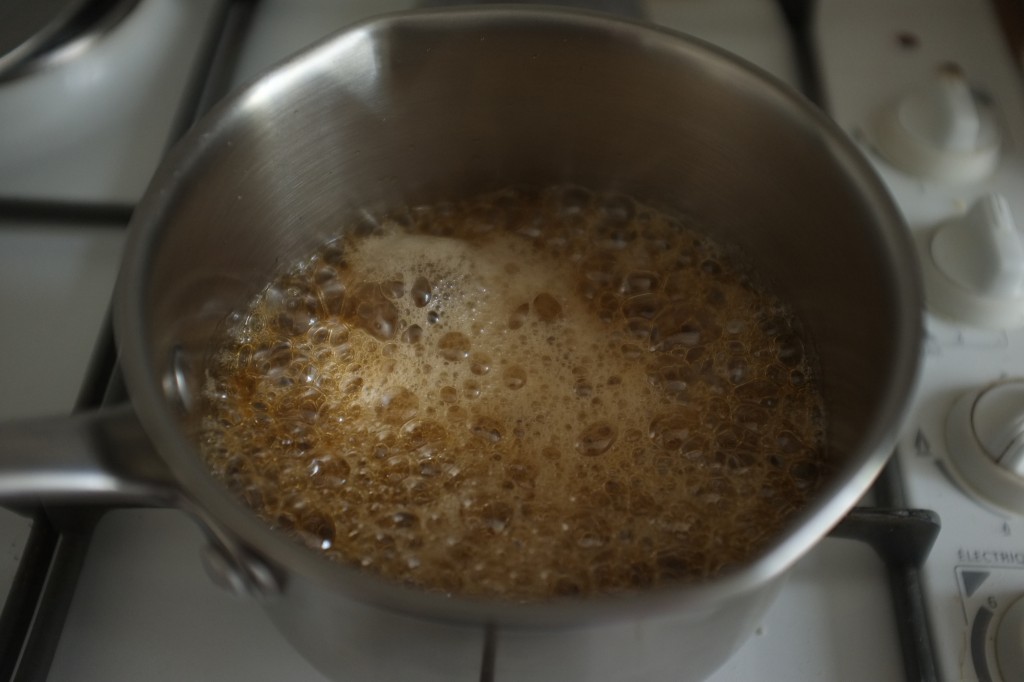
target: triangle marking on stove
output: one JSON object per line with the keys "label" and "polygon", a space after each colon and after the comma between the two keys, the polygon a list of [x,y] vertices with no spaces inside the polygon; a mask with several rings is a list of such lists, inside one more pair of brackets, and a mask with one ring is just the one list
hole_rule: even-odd
{"label": "triangle marking on stove", "polygon": [[970,598],[987,579],[992,574],[988,571],[963,570],[961,576],[966,596]]}

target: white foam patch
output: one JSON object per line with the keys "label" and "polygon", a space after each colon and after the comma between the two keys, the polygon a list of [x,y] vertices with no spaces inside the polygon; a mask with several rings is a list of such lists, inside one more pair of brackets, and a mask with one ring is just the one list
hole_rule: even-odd
{"label": "white foam patch", "polygon": [[[458,400],[480,418],[497,422],[496,439],[511,437],[516,420],[543,415],[548,424],[542,431],[526,430],[519,437],[524,449],[538,452],[546,445],[569,451],[577,447],[581,405],[588,409],[588,422],[603,423],[612,420],[645,430],[653,401],[642,399],[652,394],[644,365],[626,361],[617,347],[605,343],[606,330],[576,293],[575,272],[550,255],[540,254],[527,242],[513,235],[495,235],[479,242],[409,233],[397,227],[387,227],[379,234],[358,243],[346,254],[350,269],[363,281],[411,281],[424,276],[435,290],[431,305],[417,308],[410,295],[396,301],[405,325],[418,325],[425,331],[420,343],[394,346],[386,356],[380,355],[377,341],[364,335],[356,341],[356,355],[364,359],[360,373],[366,381],[357,401],[366,409],[379,410],[399,388],[410,390],[424,404],[436,401],[438,388],[451,385]],[[636,397],[633,401],[600,403],[600,398],[612,381],[615,392]],[[522,327],[510,329],[509,321],[523,305],[530,307]],[[431,324],[427,318],[432,311],[440,314],[439,322]],[[580,401],[582,389],[599,400]],[[473,359],[484,359],[474,372]]]}

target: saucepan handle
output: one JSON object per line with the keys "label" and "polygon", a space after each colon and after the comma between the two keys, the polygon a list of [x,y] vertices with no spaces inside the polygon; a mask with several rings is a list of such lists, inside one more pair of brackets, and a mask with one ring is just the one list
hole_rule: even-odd
{"label": "saucepan handle", "polygon": [[20,505],[38,502],[79,504],[83,503],[116,506],[175,506],[181,492],[173,476],[155,450],[130,405],[126,404],[67,416],[34,418],[0,423],[0,504]]}
{"label": "saucepan handle", "polygon": [[201,554],[204,565],[215,582],[237,593],[267,596],[279,593],[283,582],[283,572],[224,532],[198,509],[187,503],[180,486],[153,446],[129,404],[66,416],[37,418],[0,423],[0,504],[14,508],[38,504],[87,504],[117,507],[175,507],[190,513],[206,536],[208,543]]}

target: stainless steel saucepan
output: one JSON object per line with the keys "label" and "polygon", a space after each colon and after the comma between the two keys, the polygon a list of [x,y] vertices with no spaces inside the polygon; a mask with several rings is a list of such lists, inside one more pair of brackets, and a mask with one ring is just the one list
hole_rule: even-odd
{"label": "stainless steel saucepan", "polygon": [[[896,208],[857,150],[824,115],[774,80],[717,49],[668,31],[588,13],[507,7],[429,11],[388,16],[352,27],[277,67],[219,105],[192,130],[165,161],[133,217],[115,299],[115,331],[130,404],[99,413],[5,425],[0,431],[0,499],[175,505],[198,517],[212,540],[208,563],[226,580],[259,596],[284,633],[321,669],[340,679],[370,679],[374,673],[353,669],[352,648],[379,650],[381,670],[413,664],[419,679],[447,679],[451,669],[478,667],[484,626],[547,662],[531,679],[562,679],[571,671],[602,671],[603,678],[644,674],[700,679],[722,664],[756,626],[789,568],[834,526],[865,492],[887,459],[914,388],[922,333],[922,300],[911,243]],[[205,354],[218,327],[285,264],[370,210],[467,196],[512,185],[543,186],[562,182],[621,192],[705,226],[714,238],[748,253],[779,295],[793,304],[819,354],[829,421],[829,450],[842,462],[819,496],[755,562],[706,583],[658,589],[624,598],[566,599],[528,605],[466,599],[413,590],[323,559],[265,525],[210,475],[188,434],[194,400],[203,380]],[[670,671],[651,669],[667,649],[676,653]]]}

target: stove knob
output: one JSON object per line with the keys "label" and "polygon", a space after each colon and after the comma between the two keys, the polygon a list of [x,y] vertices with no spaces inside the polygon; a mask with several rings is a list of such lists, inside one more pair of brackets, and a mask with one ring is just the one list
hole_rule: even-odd
{"label": "stove knob", "polygon": [[1024,326],[1024,233],[1018,228],[1006,199],[999,194],[989,194],[977,200],[964,215],[942,223],[922,238],[922,266],[928,306],[935,313],[958,322],[989,328],[1011,328]]}
{"label": "stove knob", "polygon": [[1004,680],[1019,680],[1024,679],[1024,596],[1016,600],[1008,609],[1003,616],[998,627],[996,635],[996,660],[1000,671]]}
{"label": "stove knob", "polygon": [[931,81],[906,94],[879,114],[875,132],[875,143],[879,152],[898,169],[923,178],[951,182],[969,182],[983,179],[993,171],[998,161],[1000,141],[991,111],[974,95],[961,70],[953,64],[942,67]]}
{"label": "stove knob", "polygon": [[1024,378],[999,383],[962,395],[955,404],[948,417],[946,428],[947,446],[954,474],[959,476],[972,494],[1014,512],[1024,514]]}

